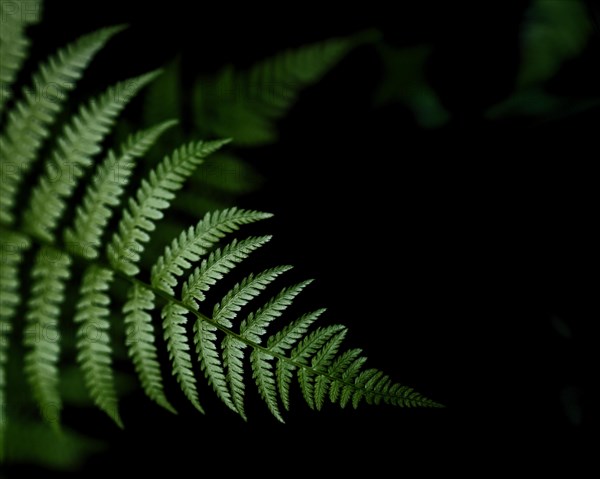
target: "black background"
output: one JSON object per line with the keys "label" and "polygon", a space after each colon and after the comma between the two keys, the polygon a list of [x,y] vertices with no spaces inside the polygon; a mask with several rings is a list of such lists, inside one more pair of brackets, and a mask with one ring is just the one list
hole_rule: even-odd
{"label": "black background", "polygon": [[[326,10],[308,5],[206,7],[205,2],[46,2],[46,24],[35,28],[35,55],[41,55],[96,27],[126,22],[132,28],[114,39],[94,64],[88,83],[110,82],[156,68],[181,52],[187,74],[216,71],[224,64],[248,65],[283,49],[376,27],[393,46],[432,43],[434,53],[427,73],[453,120],[440,130],[421,130],[403,106],[372,108],[371,95],[384,70],[367,47],[357,49],[318,85],[305,93],[281,126],[281,141],[246,158],[267,178],[263,189],[237,202],[242,207],[257,207],[277,214],[265,228],[276,236],[269,250],[274,262],[295,264],[297,277],[317,278],[306,298],[306,308],[328,306],[328,320],[350,325],[349,344],[363,347],[372,364],[448,407],[437,411],[362,407],[357,412],[329,407],[322,413],[311,412],[297,396],[286,425],[277,424],[249,386],[247,424],[226,410],[207,388],[202,389],[207,416],[196,415],[181,399],[176,419],[136,393],[122,401],[126,432],[117,431],[99,412],[67,412],[66,419],[74,427],[111,441],[109,449],[84,465],[86,474],[114,474],[117,467],[137,473],[165,469],[178,474],[206,475],[211,462],[226,472],[341,474],[362,470],[369,476],[454,472],[483,478],[492,471],[537,473],[564,464],[573,469],[585,459],[585,436],[589,423],[592,341],[590,323],[599,313],[591,300],[598,268],[592,267],[597,213],[598,108],[554,122],[486,121],[482,112],[512,91],[519,62],[519,31],[527,2],[502,2],[502,7],[459,7],[430,2],[401,2],[393,12],[360,6]],[[600,78],[586,61],[572,64],[554,88],[597,93]],[[582,393],[583,424],[570,424],[560,394],[568,384]],[[552,327],[553,316],[567,321],[574,335],[570,341],[561,338]],[[598,54],[598,29],[588,49]]]}

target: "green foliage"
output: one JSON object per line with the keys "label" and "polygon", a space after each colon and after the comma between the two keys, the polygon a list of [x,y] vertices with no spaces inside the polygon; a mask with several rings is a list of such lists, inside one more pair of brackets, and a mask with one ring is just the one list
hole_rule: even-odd
{"label": "green foliage", "polygon": [[404,104],[414,112],[416,122],[421,126],[427,128],[433,128],[443,126],[449,119],[449,115],[442,105],[436,93],[426,80],[425,71],[426,62],[431,53],[431,47],[426,45],[420,45],[412,47],[396,48],[381,42],[377,45],[385,70],[383,80],[376,93],[375,101],[379,105],[391,103],[399,103]]}
{"label": "green foliage", "polygon": [[552,0],[534,0],[529,8],[522,38],[523,45],[521,66],[517,81],[520,87],[530,86],[547,80],[554,76],[563,63],[579,54],[585,46],[592,31],[592,23],[583,0],[556,1]]}
{"label": "green foliage", "polygon": [[[245,419],[244,398],[248,381],[244,376],[247,356],[259,394],[277,419],[284,421],[278,405],[289,409],[291,381],[295,375],[308,406],[321,409],[327,398],[343,406],[352,401],[354,408],[361,402],[431,407],[438,404],[392,382],[385,374],[373,369],[362,370],[365,359],[357,349],[342,350],[346,329],[336,324],[309,330],[323,310],[308,314],[289,324],[275,324],[311,281],[284,288],[258,308],[249,307],[289,266],[276,267],[242,279],[216,303],[210,296],[212,289],[238,270],[238,264],[270,240],[270,236],[235,238],[221,248],[217,244],[243,226],[270,217],[267,213],[233,208],[206,214],[196,226],[182,230],[165,246],[163,255],[150,258],[152,267],[144,271],[143,255],[161,220],[183,186],[206,157],[223,147],[229,140],[187,142],[173,150],[143,177],[135,190],[129,191],[136,159],[141,158],[173,122],[167,121],[131,136],[116,150],[105,153],[95,169],[91,168],[117,118],[130,99],[157,74],[150,73],[111,88],[68,117],[45,158],[40,158],[60,109],[59,104],[24,92],[7,116],[6,126],[0,138],[2,170],[1,189],[2,259],[0,325],[0,406],[5,410],[10,383],[6,378],[6,364],[18,360],[11,353],[20,349],[9,342],[17,308],[25,310],[24,344],[24,374],[43,418],[54,428],[59,428],[62,405],[61,376],[65,370],[60,351],[68,345],[62,334],[70,325],[66,317],[72,315],[76,333],[75,351],[84,386],[95,405],[121,426],[112,356],[117,346],[111,332],[122,315],[126,329],[125,346],[146,396],[173,413],[174,409],[164,393],[163,367],[173,373],[183,393],[197,410],[202,411],[196,369],[198,361],[210,385],[227,406]],[[288,106],[294,91],[292,80],[301,84],[313,81],[348,48],[344,42],[334,42],[296,54],[287,54],[247,75],[248,82],[263,75],[287,86],[285,99],[264,108],[272,118]],[[61,104],[94,55],[121,27],[105,29],[81,38],[42,65],[32,84],[41,89],[49,81],[69,79],[60,96]],[[155,317],[160,310],[161,327],[171,364],[160,364]],[[40,161],[33,190],[23,191],[22,179],[32,166]],[[21,266],[26,258],[33,263],[26,284],[20,285]],[[1,413],[0,448],[5,449],[6,417]],[[300,68],[320,56],[326,59],[321,66],[306,70]],[[65,300],[68,293],[76,298],[73,312]],[[121,219],[114,225],[109,221],[117,208]],[[14,66],[7,75],[15,75],[19,65]],[[192,354],[192,328],[196,355]],[[243,107],[250,112],[255,102]],[[15,199],[23,196],[23,206]]]}
{"label": "green foliage", "polygon": [[240,145],[258,145],[270,143],[276,139],[275,120],[280,119],[294,103],[300,91],[318,80],[354,46],[350,39],[333,39],[328,41],[302,47],[298,49],[286,51],[255,65],[246,71],[240,71],[231,66],[224,69],[215,77],[209,77],[197,83],[194,92],[194,102],[198,129],[220,136],[232,136]]}
{"label": "green foliage", "polygon": [[[182,61],[178,58],[165,67],[164,72],[149,88],[145,100],[145,121],[149,124],[154,124],[166,117],[187,117],[193,119],[194,131],[204,136],[230,137],[235,139],[236,152],[230,150],[218,152],[210,158],[202,170],[198,170],[191,178],[193,189],[180,195],[174,202],[174,207],[193,216],[197,214],[190,205],[199,205],[207,209],[221,208],[233,205],[237,196],[254,191],[261,183],[261,177],[241,156],[244,151],[274,143],[278,138],[278,122],[290,111],[302,92],[319,81],[354,48],[368,39],[368,34],[349,38],[332,39],[288,50],[258,62],[246,69],[242,69],[229,65],[215,74],[207,74],[194,79],[192,91],[194,101],[190,102],[182,93]],[[173,141],[184,142],[190,139],[179,130],[166,143],[171,147]]]}
{"label": "green foliage", "polygon": [[528,8],[521,32],[521,60],[514,93],[507,99],[491,108],[488,113],[489,118],[502,118],[512,116],[568,115],[600,105],[600,98],[576,98],[564,98],[550,93],[545,89],[546,83],[553,79],[569,61],[574,59],[583,52],[593,31],[592,19],[583,0],[534,0]]}

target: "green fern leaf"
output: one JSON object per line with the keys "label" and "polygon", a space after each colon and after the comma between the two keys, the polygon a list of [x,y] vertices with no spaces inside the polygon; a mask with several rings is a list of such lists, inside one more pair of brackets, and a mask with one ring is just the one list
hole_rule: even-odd
{"label": "green fern leaf", "polygon": [[2,20],[2,28],[0,28],[0,86],[2,91],[0,91],[0,114],[1,114],[7,101],[12,97],[11,87],[27,55],[30,43],[24,32],[25,28],[30,24],[37,23],[40,15],[41,6],[38,1],[33,0],[28,3],[26,12],[21,11],[21,5],[13,2],[2,2],[0,5],[0,13]]}
{"label": "green fern leaf", "polygon": [[236,318],[240,310],[250,301],[256,297],[270,284],[278,277],[282,274],[292,269],[292,266],[282,266],[266,270],[256,276],[252,274],[245,278],[224,296],[220,303],[215,304],[213,311],[213,320],[218,323],[226,327],[232,327],[232,320]]}
{"label": "green fern leaf", "polygon": [[[10,224],[15,220],[12,212],[19,187],[25,174],[29,171],[44,140],[49,134],[49,128],[54,122],[68,96],[68,92],[72,89],[95,54],[111,37],[123,29],[123,27],[113,27],[100,30],[85,36],[63,49],[41,66],[33,78],[33,87],[23,91],[24,100],[18,103],[9,115],[7,125],[0,139],[0,159],[4,165],[4,171],[0,183],[0,220]],[[52,87],[52,91],[46,90]]]}
{"label": "green fern leaf", "polygon": [[118,410],[118,405],[114,383],[111,356],[112,349],[108,332],[109,328],[108,318],[109,314],[110,297],[106,293],[113,278],[114,273],[110,270],[91,265],[85,272],[83,279],[75,317],[75,323],[79,324],[77,332],[77,359],[84,373],[85,383],[95,404],[112,418],[119,426],[123,427]]}
{"label": "green fern leaf", "polygon": [[136,372],[147,396],[166,409],[174,413],[177,413],[165,396],[162,377],[155,344],[155,335],[149,311],[154,310],[154,292],[136,283],[128,290],[128,299],[122,311],[125,315],[126,333],[126,343],[129,355],[133,361]]}
{"label": "green fern leaf", "polygon": [[361,400],[365,394],[364,390],[366,389],[379,379],[383,373],[382,373],[376,369],[372,368],[363,371],[359,374],[355,381],[355,388],[354,392],[352,396],[352,404],[354,408],[357,408]]}
{"label": "green fern leaf", "polygon": [[196,352],[199,358],[201,364],[201,368],[210,385],[223,403],[233,411],[238,412],[230,394],[227,384],[227,380],[224,367],[216,345],[218,328],[214,325],[206,321],[198,319],[194,324],[194,340],[196,347]]}
{"label": "green fern leaf", "polygon": [[283,355],[287,351],[293,348],[297,342],[303,338],[312,324],[327,310],[323,308],[313,312],[305,314],[295,321],[289,324],[283,329],[269,338],[267,342],[267,347],[272,353]]}
{"label": "green fern leaf", "polygon": [[198,400],[197,387],[197,382],[192,370],[191,357],[189,353],[190,348],[186,336],[185,325],[187,322],[186,314],[189,313],[187,309],[175,303],[169,303],[162,310],[163,325],[164,335],[173,369],[173,373],[180,385],[182,390],[186,396],[198,411],[205,413]]}
{"label": "green fern leaf", "polygon": [[162,211],[169,206],[174,197],[174,193],[182,187],[184,182],[205,157],[214,152],[230,140],[220,140],[216,141],[191,143],[175,151],[171,157],[167,157],[160,163],[156,169],[150,172],[149,179],[143,181],[134,198],[130,199],[128,209],[124,211],[119,227],[107,249],[107,254],[112,267],[131,276],[136,275],[139,271],[139,267],[135,264],[140,260],[143,244],[150,239],[148,232],[155,230],[154,221],[161,219],[163,215]]}
{"label": "green fern leaf", "polygon": [[45,246],[38,251],[31,275],[33,284],[28,304],[28,311],[26,315],[27,325],[25,331],[24,343],[26,347],[25,364],[25,373],[30,384],[42,415],[53,427],[58,427],[58,418],[62,405],[58,390],[59,376],[58,364],[60,349],[60,332],[58,325],[60,314],[60,306],[64,299],[65,281],[70,277],[69,270],[71,259],[67,254],[51,247]]}
{"label": "green fern leaf", "polygon": [[240,335],[244,338],[254,342],[260,344],[262,340],[262,336],[266,333],[266,327],[274,320],[282,315],[285,310],[289,307],[296,296],[301,293],[304,288],[313,282],[313,280],[307,280],[291,287],[285,288],[277,295],[255,313],[251,313],[245,321],[243,321],[240,327]]}
{"label": "green fern leaf", "polygon": [[263,236],[261,237],[251,237],[241,241],[235,240],[222,249],[218,249],[210,255],[208,259],[203,260],[201,266],[196,268],[184,285],[182,291],[182,299],[184,303],[190,306],[198,306],[198,302],[205,301],[205,293],[219,280],[239,263],[248,257],[251,253],[270,241],[271,236]]}
{"label": "green fern leaf", "polygon": [[[266,332],[266,326],[282,314],[285,309],[290,306],[294,298],[312,281],[308,280],[283,290],[257,311],[251,314],[240,324],[240,338],[260,344],[263,336]],[[223,353],[224,363],[227,369],[227,379],[236,408],[241,416],[245,418],[244,406],[243,401],[245,388],[243,380],[243,361],[248,344],[232,336],[227,336],[223,341]]]}
{"label": "green fern leaf", "polygon": [[280,422],[284,422],[283,418],[279,409],[277,389],[273,368],[273,364],[271,361],[274,357],[258,349],[253,349],[250,359],[253,371],[253,376],[255,380],[261,396],[267,404],[270,411]]}
{"label": "green fern leaf", "polygon": [[[57,98],[37,98],[25,89],[23,98],[6,117],[6,127],[0,136],[0,158],[4,172],[0,185],[0,216],[3,252],[0,267],[0,459],[5,442],[6,372],[9,333],[25,287],[29,287],[24,326],[25,374],[44,419],[57,428],[62,404],[58,386],[61,350],[60,319],[67,286],[75,295],[76,354],[86,387],[95,404],[121,427],[112,354],[114,341],[109,335],[114,277],[129,285],[123,311],[126,328],[125,345],[146,396],[170,411],[175,412],[165,395],[152,313],[160,302],[163,333],[173,375],[194,407],[203,413],[191,356],[190,332],[203,373],[221,401],[244,418],[245,368],[249,366],[260,395],[275,418],[283,423],[282,407],[289,409],[291,382],[295,374],[308,406],[321,410],[327,397],[339,406],[383,403],[401,406],[433,406],[438,405],[375,369],[363,370],[365,360],[357,348],[340,353],[346,330],[341,324],[308,330],[324,310],[317,310],[279,328],[273,325],[311,280],[285,288],[233,327],[240,313],[291,266],[280,266],[244,277],[216,304],[207,304],[207,293],[253,252],[270,240],[271,236],[251,237],[215,249],[216,243],[245,224],[268,218],[270,214],[234,208],[207,214],[198,224],[177,234],[150,268],[150,284],[139,278],[141,254],[163,215],[196,167],[228,140],[190,143],[174,151],[155,167],[121,209],[117,229],[108,229],[112,214],[133,175],[135,160],[142,157],[173,122],[165,122],[130,137],[117,151],[108,151],[93,172],[80,201],[74,201],[72,218],[64,217],[69,199],[79,190],[78,181],[84,178],[125,104],[154,74],[120,83],[69,117],[24,203],[25,208],[14,208],[23,179],[36,161],[71,87],[98,50],[120,27],[85,36],[41,66],[33,81],[37,91],[50,82],[57,86]],[[249,111],[255,112],[257,125],[266,129],[290,105],[299,87],[315,80],[350,47],[342,40],[284,55],[232,80],[232,85],[279,82],[284,94],[281,98],[267,98],[261,92],[242,101],[240,119]],[[0,34],[0,52],[9,59],[0,66],[0,81],[13,82],[27,48],[23,25],[13,24]],[[30,242],[37,245],[29,285],[19,285],[20,266]],[[71,287],[71,263],[75,260],[84,268],[77,294]],[[23,220],[15,227],[15,216]]]}
{"label": "green fern leaf", "polygon": [[111,150],[103,161],[97,168],[90,184],[89,184],[80,206],[76,209],[76,215],[73,227],[65,231],[65,243],[71,248],[75,248],[79,245],[86,245],[81,250],[80,254],[91,259],[97,257],[101,238],[105,228],[112,214],[112,207],[120,205],[120,198],[131,177],[135,164],[135,160],[143,156],[152,146],[163,132],[175,125],[176,121],[167,121],[154,127],[130,136],[126,142],[122,145],[118,156]]}
{"label": "green fern leaf", "polygon": [[117,117],[137,91],[154,78],[158,73],[154,72],[116,84],[96,99],[92,99],[87,106],[81,107],[78,114],[73,117],[70,123],[64,127],[63,134],[57,139],[57,146],[45,166],[45,174],[40,176],[38,184],[31,193],[29,206],[24,215],[25,226],[31,233],[46,241],[52,241],[54,237],[53,231],[61,217],[66,205],[66,199],[70,197],[83,173],[92,163],[92,157],[100,151],[100,143],[110,131]]}
{"label": "green fern leaf", "polygon": [[216,78],[199,81],[194,91],[194,97],[197,125],[199,130],[210,128],[209,133],[219,136],[234,137],[239,145],[259,145],[272,142],[276,139],[275,121],[283,116],[295,102],[300,91],[310,85],[315,83],[343,57],[354,46],[354,42],[348,39],[333,39],[285,52],[259,63],[246,72],[235,71],[232,67],[224,69]]}
{"label": "green fern leaf", "polygon": [[329,379],[326,373],[331,364],[334,360],[347,333],[345,330],[337,334],[312,358],[311,365],[312,370],[318,371],[322,373],[317,376],[311,371],[305,368],[300,369],[298,373],[299,381],[305,385],[301,389],[307,403],[313,409],[321,409],[328,391]]}
{"label": "green fern leaf", "polygon": [[7,424],[6,412],[7,408],[6,394],[7,380],[6,362],[8,362],[9,340],[13,327],[12,320],[21,301],[19,276],[18,271],[26,250],[30,247],[30,241],[26,236],[1,230],[2,237],[0,245],[2,253],[0,257],[0,373],[0,461],[4,455],[5,431]]}
{"label": "green fern leaf", "polygon": [[166,247],[164,255],[160,256],[152,268],[152,285],[165,291],[170,294],[174,294],[173,287],[177,285],[177,277],[181,276],[185,270],[191,268],[191,262],[198,261],[200,257],[206,254],[210,248],[227,234],[239,229],[239,226],[270,218],[271,214],[254,211],[242,210],[232,208],[212,213],[207,213],[201,221],[195,227],[185,230]]}
{"label": "green fern leaf", "polygon": [[[196,349],[203,370],[210,384],[217,394],[230,409],[237,413],[237,409],[233,402],[228,388],[225,373],[216,344],[217,336],[217,327],[207,321],[197,320],[194,326]],[[289,270],[292,266],[283,266],[264,271],[256,276],[252,275],[245,278],[226,294],[220,303],[216,304],[213,310],[213,321],[225,327],[232,327],[232,321],[246,304],[254,298],[281,274]]]}
{"label": "green fern leaf", "polygon": [[244,391],[245,391],[243,362],[245,353],[244,352],[247,344],[234,337],[228,335],[223,340],[222,344],[223,364],[226,371],[226,379],[232,400],[236,410],[244,420],[247,420],[244,408]]}
{"label": "green fern leaf", "polygon": [[[320,309],[313,312],[306,314],[287,326],[279,332],[269,338],[267,342],[267,349],[275,354],[283,355],[294,347],[296,343],[304,337],[308,330],[311,324],[315,322],[325,311],[325,309]],[[283,369],[283,365],[278,364],[277,374],[279,387],[283,404],[286,410],[289,410],[289,380],[291,380],[291,371]]]}
{"label": "green fern leaf", "polygon": [[[341,377],[341,381],[336,382],[341,389],[339,396],[339,402],[341,407],[344,409],[351,399],[355,390],[353,385],[357,376],[359,375],[366,360],[367,359],[361,356],[351,363],[347,370],[344,371]],[[337,395],[334,395],[333,399],[330,395],[332,402],[334,398],[337,399]]]}
{"label": "green fern leaf", "polygon": [[[235,240],[221,250],[219,249],[213,253],[192,273],[183,287],[182,299],[185,304],[192,307],[198,307],[198,302],[205,300],[205,292],[241,261],[248,257],[251,253],[262,246],[271,239],[270,235],[262,237],[250,238],[239,242]],[[222,385],[223,375],[222,368],[214,366],[214,355],[216,349],[213,344],[206,344],[214,338],[209,337],[203,338],[199,335],[205,332],[201,326],[195,328],[195,335],[196,349],[203,361],[203,367],[213,388],[230,408],[232,405],[228,395],[223,389]],[[208,357],[203,358],[205,352]]]}
{"label": "green fern leaf", "polygon": [[335,335],[345,329],[342,325],[333,325],[327,327],[318,329],[304,338],[293,350],[290,355],[290,360],[286,361],[280,358],[277,363],[276,372],[278,388],[282,402],[285,408],[289,410],[289,400],[290,386],[294,371],[296,370],[298,364],[303,364],[307,365],[307,359],[314,354],[320,349]]}
{"label": "green fern leaf", "polygon": [[[360,349],[351,349],[340,355],[329,369],[327,376],[324,375],[317,378],[317,385],[316,390],[319,396],[315,395],[315,402],[318,410],[321,408],[324,401],[324,396],[322,399],[320,389],[325,387],[319,383],[322,382],[330,382],[332,378],[341,378],[344,372],[350,368],[356,363],[356,367],[361,368],[367,358],[361,358],[362,350]],[[338,380],[333,380],[329,389],[329,397],[332,403],[337,403],[342,385],[342,383]]]}

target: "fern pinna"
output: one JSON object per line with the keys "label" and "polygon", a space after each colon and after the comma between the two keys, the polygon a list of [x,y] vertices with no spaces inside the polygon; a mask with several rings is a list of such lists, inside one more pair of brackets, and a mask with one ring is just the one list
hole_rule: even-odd
{"label": "fern pinna", "polygon": [[[165,393],[162,369],[157,350],[157,316],[152,314],[160,309],[162,332],[170,360],[170,370],[194,407],[202,412],[195,362],[225,405],[245,418],[244,399],[247,381],[243,365],[248,361],[259,393],[274,416],[283,422],[282,408],[289,409],[291,384],[295,377],[309,407],[320,410],[326,401],[357,407],[360,402],[432,407],[438,404],[401,385],[379,370],[366,368],[362,350],[342,348],[347,329],[340,325],[312,326],[325,310],[312,311],[282,326],[273,325],[311,281],[306,281],[284,288],[250,313],[248,305],[292,267],[283,265],[243,277],[216,305],[207,305],[207,292],[242,262],[271,239],[270,235],[229,240],[225,239],[244,225],[270,218],[270,214],[235,208],[205,214],[197,224],[184,230],[166,246],[149,271],[142,271],[141,259],[151,235],[185,181],[207,156],[224,146],[229,140],[199,141],[183,145],[159,161],[128,198],[124,198],[136,166],[161,135],[176,124],[170,120],[131,135],[119,148],[102,154],[102,145],[123,109],[135,94],[159,73],[153,72],[116,84],[83,105],[60,127],[56,124],[69,93],[94,56],[122,27],[113,27],[94,32],[65,47],[41,65],[17,101],[7,97],[0,107],[4,125],[0,140],[2,172],[0,211],[2,246],[0,285],[0,451],[5,440],[7,392],[6,363],[13,360],[11,344],[22,333],[24,349],[24,372],[43,417],[57,427],[61,404],[60,383],[61,331],[73,325],[76,330],[76,357],[91,399],[121,426],[112,362],[111,317],[119,308],[126,327],[126,348],[145,394],[159,405],[175,412]],[[8,27],[2,31],[0,49],[3,53],[1,73],[4,89],[9,91],[19,71],[27,44],[23,19],[7,17]],[[72,319],[65,316],[65,298],[69,289],[78,291]],[[113,304],[115,286],[128,289],[123,305]],[[52,97],[32,94],[50,83],[57,89]],[[22,271],[26,258],[31,258],[31,271]],[[114,213],[118,213],[116,229],[109,226]],[[31,179],[34,165],[42,173]],[[84,266],[80,274],[74,263]]]}

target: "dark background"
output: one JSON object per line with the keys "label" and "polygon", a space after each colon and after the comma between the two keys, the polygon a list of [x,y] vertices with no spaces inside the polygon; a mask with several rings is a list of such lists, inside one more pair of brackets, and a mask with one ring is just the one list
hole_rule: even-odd
{"label": "dark background", "polygon": [[[434,411],[362,406],[357,412],[328,407],[322,413],[311,412],[297,395],[285,425],[277,424],[248,384],[248,424],[229,412],[205,386],[200,391],[208,415],[197,415],[179,398],[180,415],[174,418],[136,393],[122,400],[126,431],[120,432],[98,412],[67,411],[65,421],[79,431],[110,441],[109,449],[85,462],[85,473],[114,474],[117,467],[139,474],[161,468],[174,474],[206,474],[210,462],[225,472],[341,474],[363,469],[368,476],[457,472],[484,478],[491,471],[542,471],[564,464],[576,469],[586,457],[585,435],[589,429],[592,346],[591,323],[599,311],[591,301],[598,272],[593,262],[597,213],[598,108],[550,121],[486,120],[483,112],[512,92],[520,59],[519,34],[528,2],[504,2],[498,7],[449,6],[447,2],[400,2],[392,12],[362,5],[329,11],[307,5],[206,7],[205,2],[46,2],[44,24],[35,28],[35,54],[41,55],[96,27],[126,22],[132,25],[100,54],[87,81],[107,83],[158,67],[181,52],[185,74],[216,71],[228,62],[243,66],[287,48],[376,27],[390,45],[408,46],[425,42],[434,46],[426,74],[452,119],[440,129],[422,129],[405,106],[373,107],[372,93],[384,73],[381,63],[368,47],[359,47],[317,85],[306,91],[281,125],[281,139],[276,145],[259,149],[246,158],[267,179],[262,190],[236,201],[239,206],[260,208],[277,214],[264,228],[276,236],[268,251],[274,262],[296,264],[295,277],[318,279],[304,298],[306,308],[328,306],[328,320],[350,325],[349,345],[363,347],[372,364],[448,407]],[[552,87],[598,94],[599,77],[594,68],[600,51],[597,27],[583,59],[569,65]]]}

